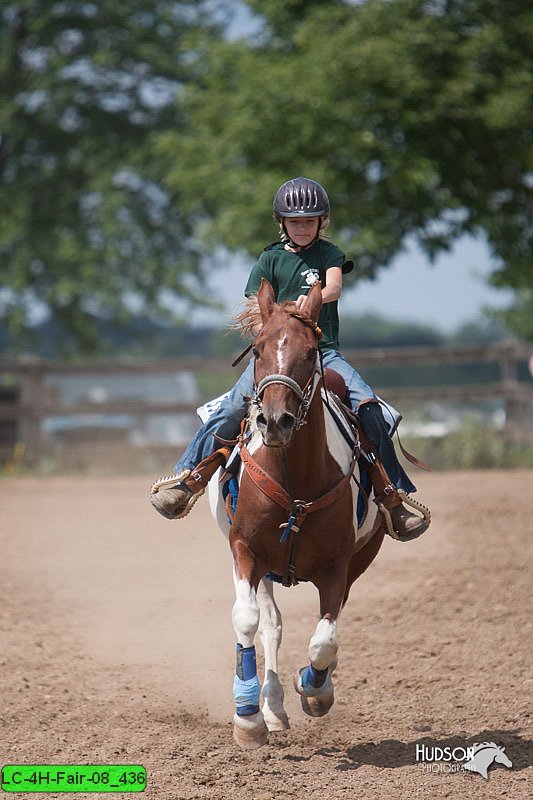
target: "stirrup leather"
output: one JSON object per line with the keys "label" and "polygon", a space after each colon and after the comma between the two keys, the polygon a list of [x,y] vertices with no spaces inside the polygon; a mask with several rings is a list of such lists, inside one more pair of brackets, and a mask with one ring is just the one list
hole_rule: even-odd
{"label": "stirrup leather", "polygon": [[[185,482],[191,475],[191,470],[187,469],[176,475],[163,477],[154,482],[150,490],[151,495],[156,494],[160,489],[178,488],[182,482],[188,489],[189,488]],[[197,501],[205,493],[205,487],[191,494],[185,506],[173,519],[181,519],[188,515]]]}
{"label": "stirrup leather", "polygon": [[[413,499],[408,493],[401,489],[397,489],[396,491],[400,498],[402,503],[415,509],[421,512],[423,518],[429,525],[431,521],[431,513],[429,509],[418,501]],[[382,502],[377,503],[378,508],[382,515],[386,531],[394,540],[402,541],[402,537],[400,537],[394,529],[389,509],[385,507]]]}

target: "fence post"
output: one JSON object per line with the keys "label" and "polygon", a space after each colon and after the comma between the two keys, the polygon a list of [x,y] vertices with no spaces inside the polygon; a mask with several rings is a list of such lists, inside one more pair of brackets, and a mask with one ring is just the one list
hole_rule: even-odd
{"label": "fence post", "polygon": [[42,446],[41,413],[43,390],[43,365],[40,360],[31,358],[27,362],[25,371],[21,377],[20,404],[21,410],[20,425],[18,439],[23,443],[25,450],[25,456],[30,460],[36,460],[41,454]]}
{"label": "fence post", "polygon": [[517,343],[513,340],[502,343],[499,361],[505,411],[505,433],[513,433],[521,423],[521,405],[519,401],[518,394],[519,384],[518,380],[517,361],[518,356]]}

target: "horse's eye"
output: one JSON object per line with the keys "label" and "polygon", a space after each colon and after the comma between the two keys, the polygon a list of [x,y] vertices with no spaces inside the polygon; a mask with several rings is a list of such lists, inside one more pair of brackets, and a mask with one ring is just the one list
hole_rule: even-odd
{"label": "horse's eye", "polygon": [[317,349],[315,348],[310,348],[307,353],[306,358],[308,361],[312,361],[316,359],[317,353]]}
{"label": "horse's eye", "polygon": [[254,357],[256,359],[260,357],[260,353],[258,348],[257,347],[253,347],[252,349],[252,353]]}

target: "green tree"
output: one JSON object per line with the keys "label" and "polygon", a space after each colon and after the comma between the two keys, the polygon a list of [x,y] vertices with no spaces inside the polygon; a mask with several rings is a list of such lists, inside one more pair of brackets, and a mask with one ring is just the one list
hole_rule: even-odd
{"label": "green tree", "polygon": [[89,349],[97,343],[93,316],[122,317],[131,308],[146,311],[165,307],[165,288],[194,299],[199,260],[189,219],[181,213],[179,192],[162,187],[161,176],[166,167],[149,149],[149,132],[180,126],[180,110],[173,101],[186,80],[193,80],[196,67],[189,56],[193,51],[199,59],[213,30],[200,1],[145,0],[141,3],[118,0],[43,2],[36,0],[7,0],[0,13],[0,318],[9,323],[13,337],[22,334],[38,302],[65,324],[74,347]]}
{"label": "green tree", "polygon": [[0,317],[9,321],[12,332],[23,331],[38,300],[64,324],[79,347],[95,346],[94,316],[123,318],[131,308],[139,313],[164,312],[170,292],[196,301],[206,253],[221,245],[256,254],[274,233],[265,211],[277,186],[289,176],[308,173],[328,186],[334,209],[335,237],[358,263],[353,279],[372,276],[392,259],[412,235],[432,258],[464,232],[484,232],[501,265],[496,281],[520,291],[530,292],[531,172],[532,10],[517,0],[369,0],[365,4],[332,0],[252,0],[247,4],[262,23],[256,36],[235,40],[224,36],[223,4],[199,0],[99,0],[95,2],[12,0],[0,9]]}
{"label": "green tree", "polygon": [[533,76],[531,5],[513,0],[371,0],[365,3],[288,0],[255,0],[247,5],[263,17],[263,30],[251,40],[222,41],[215,45],[202,65],[202,82],[187,88],[179,100],[185,125],[156,136],[154,147],[171,163],[166,186],[183,194],[182,209],[199,223],[197,228],[208,248],[223,242],[229,247],[257,253],[275,232],[265,211],[277,186],[288,177],[304,173],[324,183],[331,195],[335,236],[356,260],[354,278],[371,277],[398,253],[408,236],[413,236],[432,259],[462,234],[484,232],[491,248],[504,266],[502,285],[514,271],[532,274],[530,259],[532,153],[531,149]]}
{"label": "green tree", "polygon": [[492,315],[496,321],[503,323],[507,329],[519,338],[529,341],[533,341],[533,262],[528,275],[524,273],[524,277],[520,282],[513,280],[509,282],[506,270],[502,270],[494,275],[494,284],[508,287],[510,286],[515,289],[514,300],[509,308],[502,310],[494,311]]}

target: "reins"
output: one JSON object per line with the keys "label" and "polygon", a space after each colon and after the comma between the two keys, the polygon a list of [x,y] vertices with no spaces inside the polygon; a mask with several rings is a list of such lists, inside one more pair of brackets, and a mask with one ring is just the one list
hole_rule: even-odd
{"label": "reins", "polygon": [[231,364],[231,367],[234,367],[238,365],[245,356],[249,353],[253,346],[253,342],[251,342],[234,360]]}

